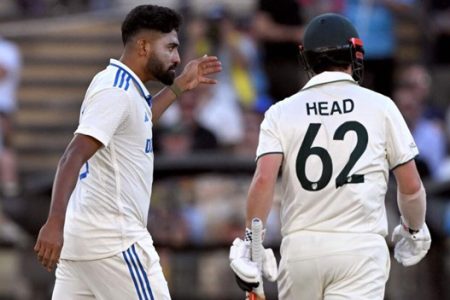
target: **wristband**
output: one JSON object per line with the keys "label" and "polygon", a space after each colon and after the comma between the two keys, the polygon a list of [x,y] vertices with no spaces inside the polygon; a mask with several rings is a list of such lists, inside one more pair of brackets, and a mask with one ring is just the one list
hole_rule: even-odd
{"label": "wristband", "polygon": [[417,230],[404,226],[406,227],[405,229],[412,235],[416,234],[421,230]]}
{"label": "wristband", "polygon": [[176,98],[180,97],[183,92],[179,86],[174,82],[173,81],[172,85],[168,86],[171,91],[175,94]]}
{"label": "wristband", "polygon": [[403,218],[401,218],[401,223],[404,229],[410,233],[412,235],[416,234],[421,230],[413,229],[407,226],[403,220]]}

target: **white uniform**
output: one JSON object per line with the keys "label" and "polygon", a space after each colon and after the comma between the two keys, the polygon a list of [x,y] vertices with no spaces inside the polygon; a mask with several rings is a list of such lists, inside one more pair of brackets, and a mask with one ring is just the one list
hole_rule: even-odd
{"label": "white uniform", "polygon": [[21,64],[21,57],[19,49],[16,45],[6,40],[0,38],[0,67],[5,68],[7,74],[5,78],[0,79],[0,112],[4,113],[9,114],[15,111],[17,106],[16,97],[18,85],[20,80]]}
{"label": "white uniform", "polygon": [[79,179],[69,201],[64,231],[64,244],[59,265],[56,272],[57,279],[53,299],[170,299],[168,291],[151,238],[146,226],[153,178],[153,166],[151,97],[144,85],[132,71],[120,62],[112,59],[108,67],[96,75],[88,89],[81,108],[80,123],[75,133],[91,136],[104,144],[80,171]]}
{"label": "white uniform", "polygon": [[[390,169],[409,161],[419,153],[403,118],[391,99],[357,85],[350,75],[340,72],[323,72],[310,80],[300,92],[272,106],[266,113],[261,129],[257,156],[272,153],[282,153],[284,157],[282,168],[282,186],[281,221],[283,240],[281,248],[282,260],[280,267],[280,299],[336,299],[343,295],[354,295],[349,299],[382,299],[389,270],[389,254],[384,238],[387,233],[387,222],[384,201]],[[326,278],[325,274],[330,274],[329,267],[336,277]],[[350,286],[345,280],[355,281]],[[349,265],[353,270],[344,269]]]}

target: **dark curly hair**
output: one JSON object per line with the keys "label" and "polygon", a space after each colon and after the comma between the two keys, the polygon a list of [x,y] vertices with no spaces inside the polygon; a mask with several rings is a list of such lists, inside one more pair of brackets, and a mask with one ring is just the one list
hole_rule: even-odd
{"label": "dark curly hair", "polygon": [[164,33],[168,33],[174,30],[178,31],[182,21],[181,15],[169,8],[155,5],[140,5],[131,10],[126,17],[122,24],[121,30],[122,32],[122,40],[124,45],[128,42],[130,38],[137,34],[140,30],[147,29],[158,31]]}

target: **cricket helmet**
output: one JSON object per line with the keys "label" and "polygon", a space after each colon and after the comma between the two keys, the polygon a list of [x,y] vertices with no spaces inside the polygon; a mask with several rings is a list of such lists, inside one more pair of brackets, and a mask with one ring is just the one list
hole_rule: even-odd
{"label": "cricket helmet", "polygon": [[361,85],[363,73],[363,62],[364,52],[363,45],[355,28],[348,19],[341,15],[333,13],[327,13],[318,16],[311,20],[305,30],[303,41],[303,45],[300,46],[300,53],[305,69],[310,76],[323,72],[326,67],[332,65],[345,67],[350,64],[352,67],[352,77]]}

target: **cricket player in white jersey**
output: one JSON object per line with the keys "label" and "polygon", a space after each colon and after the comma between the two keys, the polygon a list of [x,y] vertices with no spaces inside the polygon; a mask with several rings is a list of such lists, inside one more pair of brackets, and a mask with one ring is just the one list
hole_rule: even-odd
{"label": "cricket player in white jersey", "polygon": [[[179,15],[169,8],[150,5],[143,5],[135,8],[127,15],[122,25],[122,37],[124,49],[120,60],[111,59],[110,64],[94,78],[89,87],[82,105],[79,126],[59,163],[54,183],[50,211],[46,222],[40,231],[35,248],[39,260],[50,272],[58,262],[53,298],[57,300],[98,299],[106,300],[143,299],[171,299],[150,234],[147,229],[147,218],[150,202],[153,173],[152,125],[172,102],[184,91],[193,89],[202,83],[213,84],[217,81],[206,76],[221,71],[221,65],[216,57],[205,56],[188,63],[181,74],[175,79],[175,68],[180,62],[178,50],[179,43],[177,33],[181,20]],[[143,83],[150,80],[157,80],[168,86],[152,98]]]}
{"label": "cricket player in white jersey", "polygon": [[[345,18],[336,14],[324,14],[313,19],[305,30],[303,44],[300,49],[306,69],[314,75],[299,92],[272,106],[266,113],[260,129],[260,138],[257,150],[257,168],[248,194],[247,211],[247,228],[255,216],[265,221],[271,207],[277,176],[280,170],[282,175],[281,226],[282,239],[278,283],[279,299],[305,300],[334,299],[383,299],[390,268],[390,259],[385,237],[387,233],[387,221],[384,203],[390,169],[396,177],[401,224],[396,227],[392,236],[395,243],[394,256],[399,263],[408,266],[418,263],[426,254],[431,244],[430,234],[425,223],[426,195],[414,161],[418,151],[414,141],[399,111],[391,99],[358,85],[362,75],[363,59],[363,45],[353,25]],[[249,291],[261,282],[261,273],[273,279],[276,269],[271,252],[266,249],[262,270],[257,269],[249,257],[251,232],[248,228],[245,240],[236,239],[230,251],[231,266],[241,287]]]}

